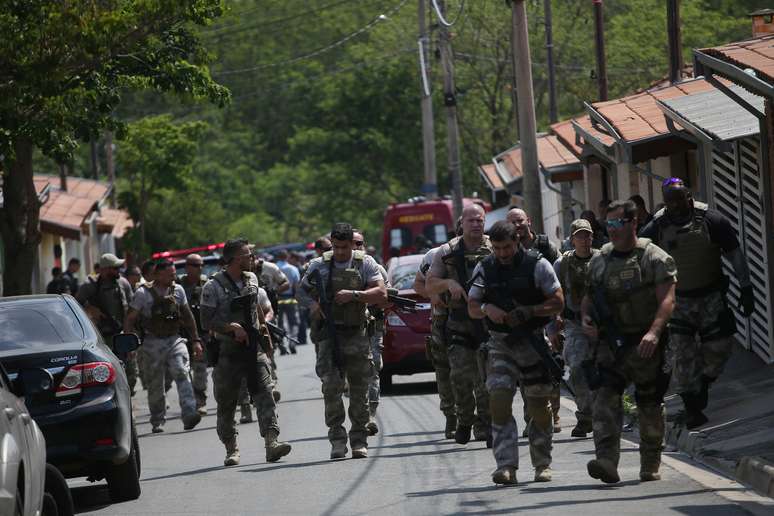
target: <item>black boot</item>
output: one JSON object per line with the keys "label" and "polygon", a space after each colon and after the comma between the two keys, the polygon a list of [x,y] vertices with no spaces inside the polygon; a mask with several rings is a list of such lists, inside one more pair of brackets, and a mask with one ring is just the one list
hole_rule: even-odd
{"label": "black boot", "polygon": [[715,379],[702,374],[701,379],[701,388],[697,396],[697,405],[699,409],[703,411],[707,407],[708,403],[708,393],[710,386],[715,380]]}
{"label": "black boot", "polygon": [[456,443],[461,444],[466,444],[470,441],[472,428],[471,426],[458,425],[455,434],[455,439]]}
{"label": "black boot", "polygon": [[704,415],[700,406],[701,400],[701,393],[681,393],[680,395],[683,400],[685,407],[685,413],[683,421],[687,429],[691,430],[703,425],[708,421],[707,417]]}

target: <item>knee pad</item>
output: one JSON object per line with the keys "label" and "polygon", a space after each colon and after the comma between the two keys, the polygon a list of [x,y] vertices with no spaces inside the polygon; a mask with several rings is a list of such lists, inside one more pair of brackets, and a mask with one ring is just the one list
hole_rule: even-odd
{"label": "knee pad", "polygon": [[489,405],[491,414],[492,422],[497,425],[505,425],[512,416],[512,405],[514,393],[512,391],[505,389],[494,389],[489,394]]}
{"label": "knee pad", "polygon": [[527,412],[532,422],[542,428],[546,429],[551,427],[553,423],[553,419],[551,410],[549,406],[550,397],[536,396],[531,396],[526,398]]}

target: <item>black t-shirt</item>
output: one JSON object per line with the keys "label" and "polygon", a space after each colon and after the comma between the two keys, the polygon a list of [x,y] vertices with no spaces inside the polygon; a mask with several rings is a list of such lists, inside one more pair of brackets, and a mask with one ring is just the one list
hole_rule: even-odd
{"label": "black t-shirt", "polygon": [[[708,209],[705,216],[705,221],[709,230],[710,240],[720,246],[723,252],[727,253],[740,247],[736,233],[727,218],[716,210]],[[658,227],[660,218],[653,220],[640,230],[638,237],[651,239],[655,244],[661,246]]]}

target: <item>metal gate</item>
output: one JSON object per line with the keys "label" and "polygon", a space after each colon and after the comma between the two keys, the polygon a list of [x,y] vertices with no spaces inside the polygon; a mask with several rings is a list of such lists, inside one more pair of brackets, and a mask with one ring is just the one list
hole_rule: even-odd
{"label": "metal gate", "polygon": [[[764,187],[758,164],[762,162],[760,155],[760,141],[758,135],[733,141],[730,152],[723,152],[716,148],[712,150],[711,206],[727,217],[738,234],[741,247],[749,265],[751,281],[755,295],[756,305],[754,314],[749,320],[735,310],[738,330],[736,337],[742,346],[753,351],[767,363],[774,361],[774,333],[772,325],[771,290],[769,272],[769,260],[766,217],[763,201],[764,197]],[[739,286],[734,270],[724,257],[724,269],[730,280],[730,291],[729,302],[734,306],[739,295]]]}

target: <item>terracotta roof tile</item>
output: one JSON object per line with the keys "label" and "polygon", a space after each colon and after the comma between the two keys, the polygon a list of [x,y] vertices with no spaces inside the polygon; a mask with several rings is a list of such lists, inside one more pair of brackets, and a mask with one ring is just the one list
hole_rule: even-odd
{"label": "terracotta roof tile", "polygon": [[498,174],[495,166],[493,163],[479,165],[479,172],[485,180],[490,189],[494,191],[499,191],[505,188],[505,186],[502,180]]}
{"label": "terracotta roof tile", "polygon": [[98,203],[108,194],[109,187],[106,183],[82,178],[72,177],[67,178],[68,191],[60,190],[60,180],[58,176],[34,175],[35,184],[44,182],[52,184],[48,200],[40,209],[40,220],[43,228],[50,230],[57,228],[65,231],[70,238],[80,234],[82,225],[87,217]]}
{"label": "terracotta roof tile", "polygon": [[115,238],[122,238],[125,234],[127,230],[133,227],[133,223],[127,210],[108,208],[101,208],[100,215],[97,220],[98,232],[110,232]]}
{"label": "terracotta roof tile", "polygon": [[750,68],[754,70],[759,79],[774,85],[774,35],[767,35],[761,37],[717,47],[702,49],[703,53],[707,54],[733,64],[742,69]]}
{"label": "terracotta roof tile", "polygon": [[658,107],[656,101],[672,99],[695,93],[715,89],[712,85],[702,79],[695,79],[670,86],[657,88],[611,101],[594,103],[592,107],[607,120],[616,132],[626,141],[630,143],[645,139],[670,134],[663,113]]}
{"label": "terracotta roof tile", "polygon": [[576,135],[572,124],[572,120],[566,120],[554,124],[550,126],[550,131],[560,140],[562,144],[576,156],[580,156],[582,152],[583,148],[576,144]]}

